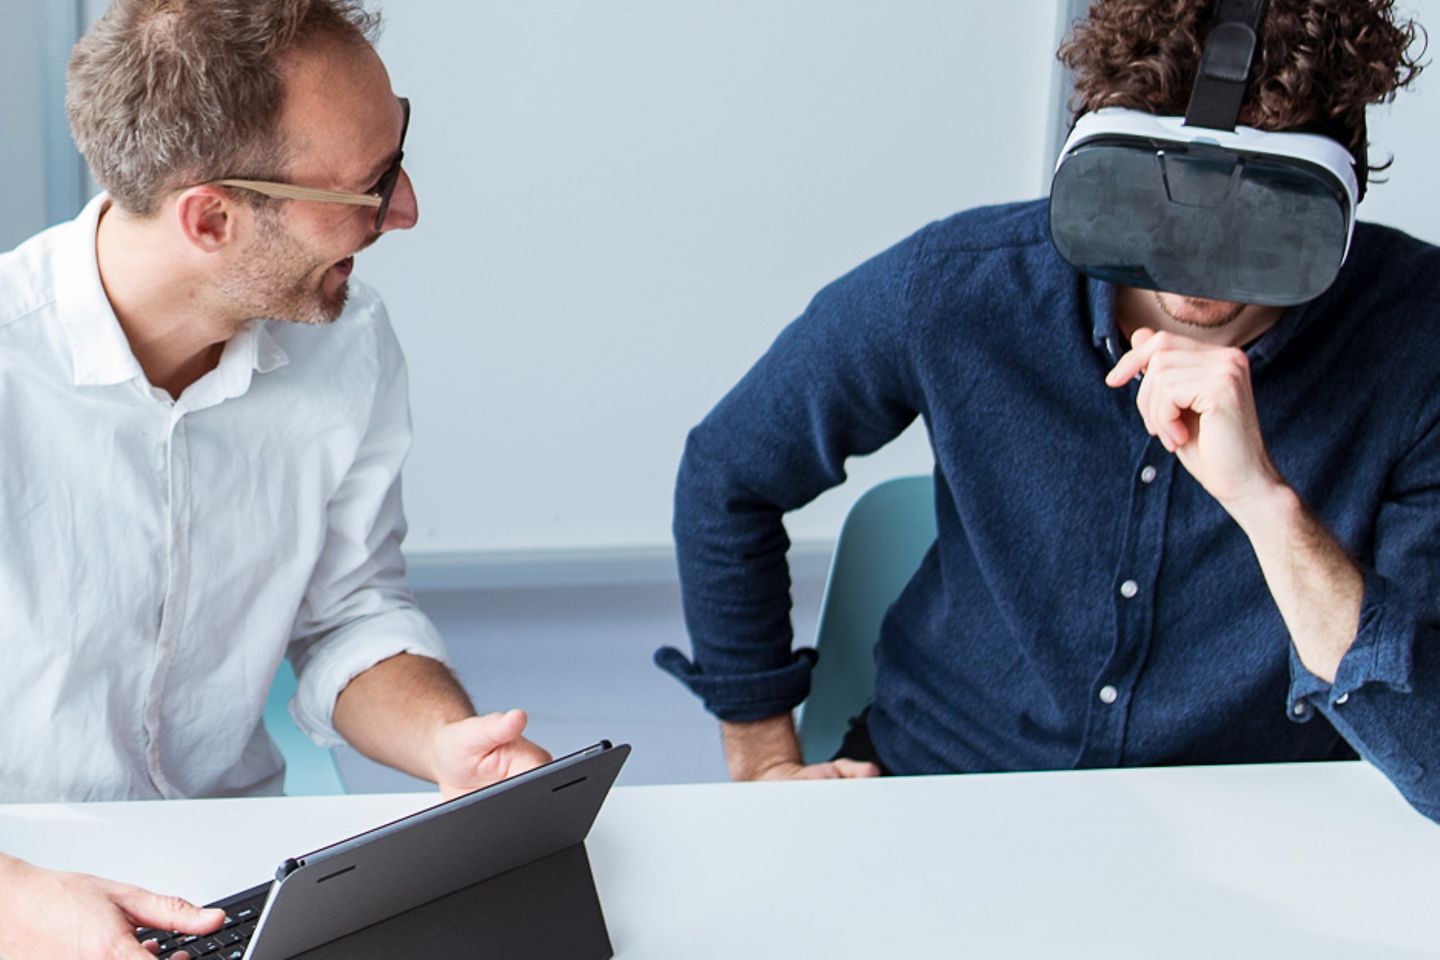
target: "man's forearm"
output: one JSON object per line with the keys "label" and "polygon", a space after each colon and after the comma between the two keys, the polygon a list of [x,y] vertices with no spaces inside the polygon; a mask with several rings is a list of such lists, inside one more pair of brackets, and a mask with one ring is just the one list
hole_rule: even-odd
{"label": "man's forearm", "polygon": [[767,771],[779,765],[804,763],[792,714],[786,713],[761,720],[741,723],[722,722],[722,735],[729,773],[732,779],[738,781],[758,779]]}
{"label": "man's forearm", "polygon": [[442,726],[476,715],[470,699],[448,668],[434,659],[410,654],[401,654],[383,661],[353,679],[337,699],[333,716],[334,726],[353,747],[372,759],[424,779],[436,781],[430,750],[434,735]]}
{"label": "man's forearm", "polygon": [[1364,588],[1363,575],[1331,533],[1306,509],[1295,490],[1282,484],[1261,500],[1230,511],[1249,538],[1269,588],[1305,667],[1323,680],[1333,683],[1340,663],[1356,637]]}

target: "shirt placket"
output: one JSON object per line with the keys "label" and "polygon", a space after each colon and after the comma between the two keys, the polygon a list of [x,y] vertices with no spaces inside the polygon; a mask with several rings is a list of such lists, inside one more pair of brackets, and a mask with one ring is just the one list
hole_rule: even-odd
{"label": "shirt placket", "polygon": [[1154,622],[1154,592],[1163,555],[1166,523],[1171,491],[1177,469],[1175,456],[1168,454],[1153,437],[1144,446],[1131,472],[1131,488],[1121,551],[1111,589],[1115,630],[1112,652],[1091,684],[1085,732],[1076,767],[1111,767],[1121,765],[1126,730],[1135,691],[1152,641]]}
{"label": "shirt placket", "polygon": [[190,478],[185,411],[179,404],[170,404],[161,466],[165,491],[165,588],[158,617],[155,664],[145,710],[146,759],[149,776],[162,795],[170,799],[183,795],[170,782],[163,769],[161,743],[165,735],[161,707],[183,627],[188,587],[190,560],[189,554]]}

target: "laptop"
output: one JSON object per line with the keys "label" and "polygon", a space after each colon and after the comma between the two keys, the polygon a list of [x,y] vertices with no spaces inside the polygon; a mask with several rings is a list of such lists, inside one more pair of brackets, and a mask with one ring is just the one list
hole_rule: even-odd
{"label": "laptop", "polygon": [[614,955],[583,843],[631,748],[604,741],[545,765],[306,854],[283,861],[274,880],[210,904],[226,910],[225,926],[215,934],[200,937],[147,929],[136,930],[138,940],[158,939],[162,958],[182,949],[198,960],[332,960],[361,958],[434,957],[568,958],[606,960]]}

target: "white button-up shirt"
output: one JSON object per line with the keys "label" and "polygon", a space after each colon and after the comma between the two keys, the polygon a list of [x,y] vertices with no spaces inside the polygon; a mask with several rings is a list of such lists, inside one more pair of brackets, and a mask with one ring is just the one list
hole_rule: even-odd
{"label": "white button-up shirt", "polygon": [[349,306],[334,324],[316,327],[252,320],[226,344],[219,365],[174,400],[148,383],[105,296],[96,261],[96,228],[106,199],[100,196],[74,221],[50,229],[0,258],[0,703],[0,801],[69,801],[278,793],[283,765],[260,720],[276,668],[287,651],[298,669],[299,689],[290,709],[304,730],[321,745],[341,742],[330,721],[335,698],[354,676],[387,657],[406,651],[444,659],[440,639],[407,590],[400,544],[405,531],[398,476],[411,439],[403,357],[378,297],[352,280]]}

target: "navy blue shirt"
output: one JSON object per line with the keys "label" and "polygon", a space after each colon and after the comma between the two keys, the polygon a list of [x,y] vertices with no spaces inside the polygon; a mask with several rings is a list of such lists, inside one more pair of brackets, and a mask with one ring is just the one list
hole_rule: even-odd
{"label": "navy blue shirt", "polygon": [[885,618],[876,649],[877,681],[869,728],[880,757],[897,774],[1324,759],[1360,754],[1384,771],[1418,810],[1440,819],[1440,389],[1440,250],[1387,228],[1360,223],[1341,276],[1325,295],[1286,314],[1248,349],[1261,428],[1273,463],[1362,569],[1366,584],[1356,639],[1331,686],[1302,667],[1245,535],[1216,501],[1146,432],[1134,402],[1137,385],[1111,390],[1102,379],[1126,346],[1112,319],[1113,288],[1076,273],[1053,250],[1043,201],[970,211],[931,225],[827,287],[688,438],[677,486],[674,526],[693,663],[671,650],[657,656],[722,719],[747,722],[789,711],[808,693],[811,658],[793,650],[783,515],[844,480],[846,458],[875,451],[921,416],[935,453],[937,544]]}

